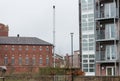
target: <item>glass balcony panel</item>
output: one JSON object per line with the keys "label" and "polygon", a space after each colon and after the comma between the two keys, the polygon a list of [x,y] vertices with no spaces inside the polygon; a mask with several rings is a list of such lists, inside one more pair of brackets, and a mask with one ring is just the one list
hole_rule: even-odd
{"label": "glass balcony panel", "polygon": [[97,51],[96,58],[97,61],[105,61],[105,51]]}
{"label": "glass balcony panel", "polygon": [[98,30],[96,31],[97,35],[97,40],[104,39],[105,39],[105,31],[103,30]]}
{"label": "glass balcony panel", "polygon": [[116,4],[112,2],[113,3],[107,3],[102,5],[104,6],[101,6],[101,5],[97,7],[98,10],[96,11],[97,15],[96,13],[98,19],[99,18],[111,18],[116,17],[117,13],[116,14],[117,7],[116,9]]}
{"label": "glass balcony panel", "polygon": [[106,61],[118,59],[117,58],[116,55],[117,57],[116,49],[114,45],[108,45],[105,47],[105,51],[97,51],[96,54],[96,60],[99,61]]}
{"label": "glass balcony panel", "polygon": [[[115,31],[116,25],[115,26],[112,22],[112,24],[104,24],[106,25],[102,28],[106,28],[104,30],[98,29],[96,33],[97,33],[97,40],[103,39],[107,40],[108,38],[108,40],[112,39],[116,39],[118,37]],[[100,27],[99,26],[99,28],[100,28]]]}
{"label": "glass balcony panel", "polygon": [[97,52],[96,59],[98,61],[104,61],[115,60],[116,59],[115,55],[116,55],[114,52],[114,56],[109,55],[105,54],[105,51],[99,51],[101,52]]}

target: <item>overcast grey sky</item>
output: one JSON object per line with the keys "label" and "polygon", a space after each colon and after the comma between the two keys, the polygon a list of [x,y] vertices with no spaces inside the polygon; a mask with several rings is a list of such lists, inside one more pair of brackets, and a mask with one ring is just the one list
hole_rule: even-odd
{"label": "overcast grey sky", "polygon": [[18,34],[20,34],[20,36],[31,37],[37,37],[46,41],[53,43],[53,5],[54,3],[56,7],[55,11],[56,15],[56,27],[55,25],[56,31],[56,53],[61,54],[63,55],[67,53],[71,53],[71,39],[70,32],[73,32],[74,34],[74,50],[78,50],[79,48],[79,34],[78,13],[78,0],[40,0],[0,0],[0,22],[9,26],[9,36],[15,36]]}

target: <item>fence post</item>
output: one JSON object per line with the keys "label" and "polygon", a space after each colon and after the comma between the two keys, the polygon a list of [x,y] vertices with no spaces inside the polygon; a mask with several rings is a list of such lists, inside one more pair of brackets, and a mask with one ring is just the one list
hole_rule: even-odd
{"label": "fence post", "polygon": [[3,76],[3,81],[5,81],[5,78]]}
{"label": "fence post", "polygon": [[0,77],[0,79],[3,79],[1,80],[5,81],[5,77]]}

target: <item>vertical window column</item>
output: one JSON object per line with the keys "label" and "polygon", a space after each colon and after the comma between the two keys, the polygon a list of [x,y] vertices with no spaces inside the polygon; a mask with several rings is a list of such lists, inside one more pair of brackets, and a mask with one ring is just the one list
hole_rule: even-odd
{"label": "vertical window column", "polygon": [[4,64],[7,65],[8,63],[8,57],[6,57],[8,56],[4,57]]}
{"label": "vertical window column", "polygon": [[15,63],[15,59],[13,55],[11,58],[11,64],[14,65]]}
{"label": "vertical window column", "polygon": [[22,65],[22,57],[19,57],[19,65]]}
{"label": "vertical window column", "polygon": [[30,58],[26,57],[26,65],[30,64],[29,63],[29,59]]}

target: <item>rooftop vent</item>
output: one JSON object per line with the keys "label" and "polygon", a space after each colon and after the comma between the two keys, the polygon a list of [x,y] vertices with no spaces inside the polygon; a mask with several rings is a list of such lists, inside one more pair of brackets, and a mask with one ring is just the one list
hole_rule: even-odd
{"label": "rooftop vent", "polygon": [[17,37],[20,37],[19,33],[18,35],[17,33]]}

